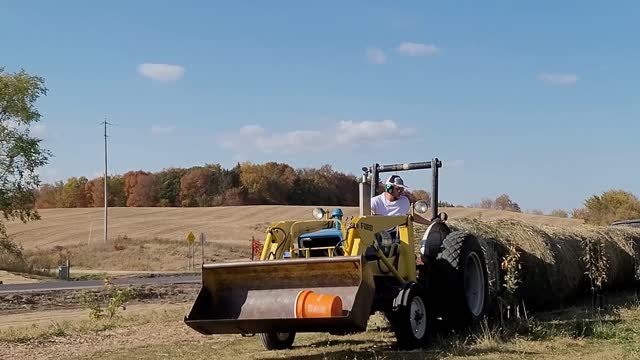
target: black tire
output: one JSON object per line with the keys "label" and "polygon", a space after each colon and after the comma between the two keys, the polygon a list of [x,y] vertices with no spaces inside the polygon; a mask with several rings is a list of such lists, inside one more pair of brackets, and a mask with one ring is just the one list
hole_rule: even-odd
{"label": "black tire", "polygon": [[392,330],[394,331],[397,342],[397,348],[404,350],[409,350],[422,347],[428,344],[431,333],[431,324],[425,292],[421,286],[415,283],[410,283],[405,289],[401,290],[397,297],[394,299],[392,311],[387,314]]}
{"label": "black tire", "polygon": [[285,333],[263,333],[259,334],[259,335],[264,346],[267,350],[279,350],[291,348],[295,339],[296,332],[289,332]]}
{"label": "black tire", "polygon": [[478,239],[472,234],[460,231],[456,231],[448,235],[443,242],[442,251],[438,254],[435,264],[433,279],[438,284],[433,295],[440,300],[438,308],[442,313],[443,320],[452,327],[457,328],[475,325],[488,313],[490,300],[489,293],[488,272],[486,262],[485,253]]}

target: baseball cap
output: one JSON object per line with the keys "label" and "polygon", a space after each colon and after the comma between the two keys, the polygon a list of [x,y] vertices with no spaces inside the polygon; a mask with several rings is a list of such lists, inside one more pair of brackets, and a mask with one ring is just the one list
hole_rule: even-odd
{"label": "baseball cap", "polygon": [[392,175],[387,179],[386,184],[390,184],[394,186],[400,187],[404,189],[406,189],[409,187],[405,185],[403,180],[400,176],[396,175]]}

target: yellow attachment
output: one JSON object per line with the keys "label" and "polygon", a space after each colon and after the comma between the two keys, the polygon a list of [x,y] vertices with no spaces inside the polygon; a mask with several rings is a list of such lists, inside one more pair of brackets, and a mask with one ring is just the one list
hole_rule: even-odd
{"label": "yellow attachment", "polygon": [[366,248],[376,242],[375,235],[392,228],[398,226],[399,246],[399,259],[397,272],[393,268],[386,257],[380,259],[394,275],[401,281],[416,281],[415,257],[413,243],[413,226],[408,216],[379,216],[373,215],[358,218],[353,221],[353,228],[354,234],[348,236],[353,236],[353,240],[348,241],[348,255],[352,256],[356,255],[365,254]]}

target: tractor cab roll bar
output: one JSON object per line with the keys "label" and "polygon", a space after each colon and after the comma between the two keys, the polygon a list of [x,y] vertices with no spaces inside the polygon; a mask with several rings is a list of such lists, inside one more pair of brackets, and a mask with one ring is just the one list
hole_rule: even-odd
{"label": "tractor cab roll bar", "polygon": [[[370,198],[374,196],[378,195],[378,185],[380,181],[380,173],[425,169],[432,169],[432,181],[431,204],[432,219],[438,217],[438,182],[439,170],[442,166],[442,161],[437,158],[434,158],[430,161],[399,164],[395,164],[381,165],[375,162],[371,167],[362,167],[363,173],[362,182],[360,186],[360,215],[370,215]],[[366,189],[366,184],[370,184],[370,189]]]}

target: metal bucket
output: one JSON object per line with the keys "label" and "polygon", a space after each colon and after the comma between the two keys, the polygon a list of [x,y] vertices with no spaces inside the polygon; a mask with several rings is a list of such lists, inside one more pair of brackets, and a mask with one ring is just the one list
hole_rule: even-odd
{"label": "metal bucket", "polygon": [[[276,260],[254,261],[202,265],[202,288],[189,314],[184,320],[187,325],[203,334],[227,334],[234,333],[247,334],[267,332],[309,332],[364,331],[370,314],[374,292],[373,277],[363,257],[340,257],[334,257]],[[307,289],[315,293],[338,297],[342,306],[342,311],[326,317],[300,318],[296,316],[296,305],[299,295]]]}

